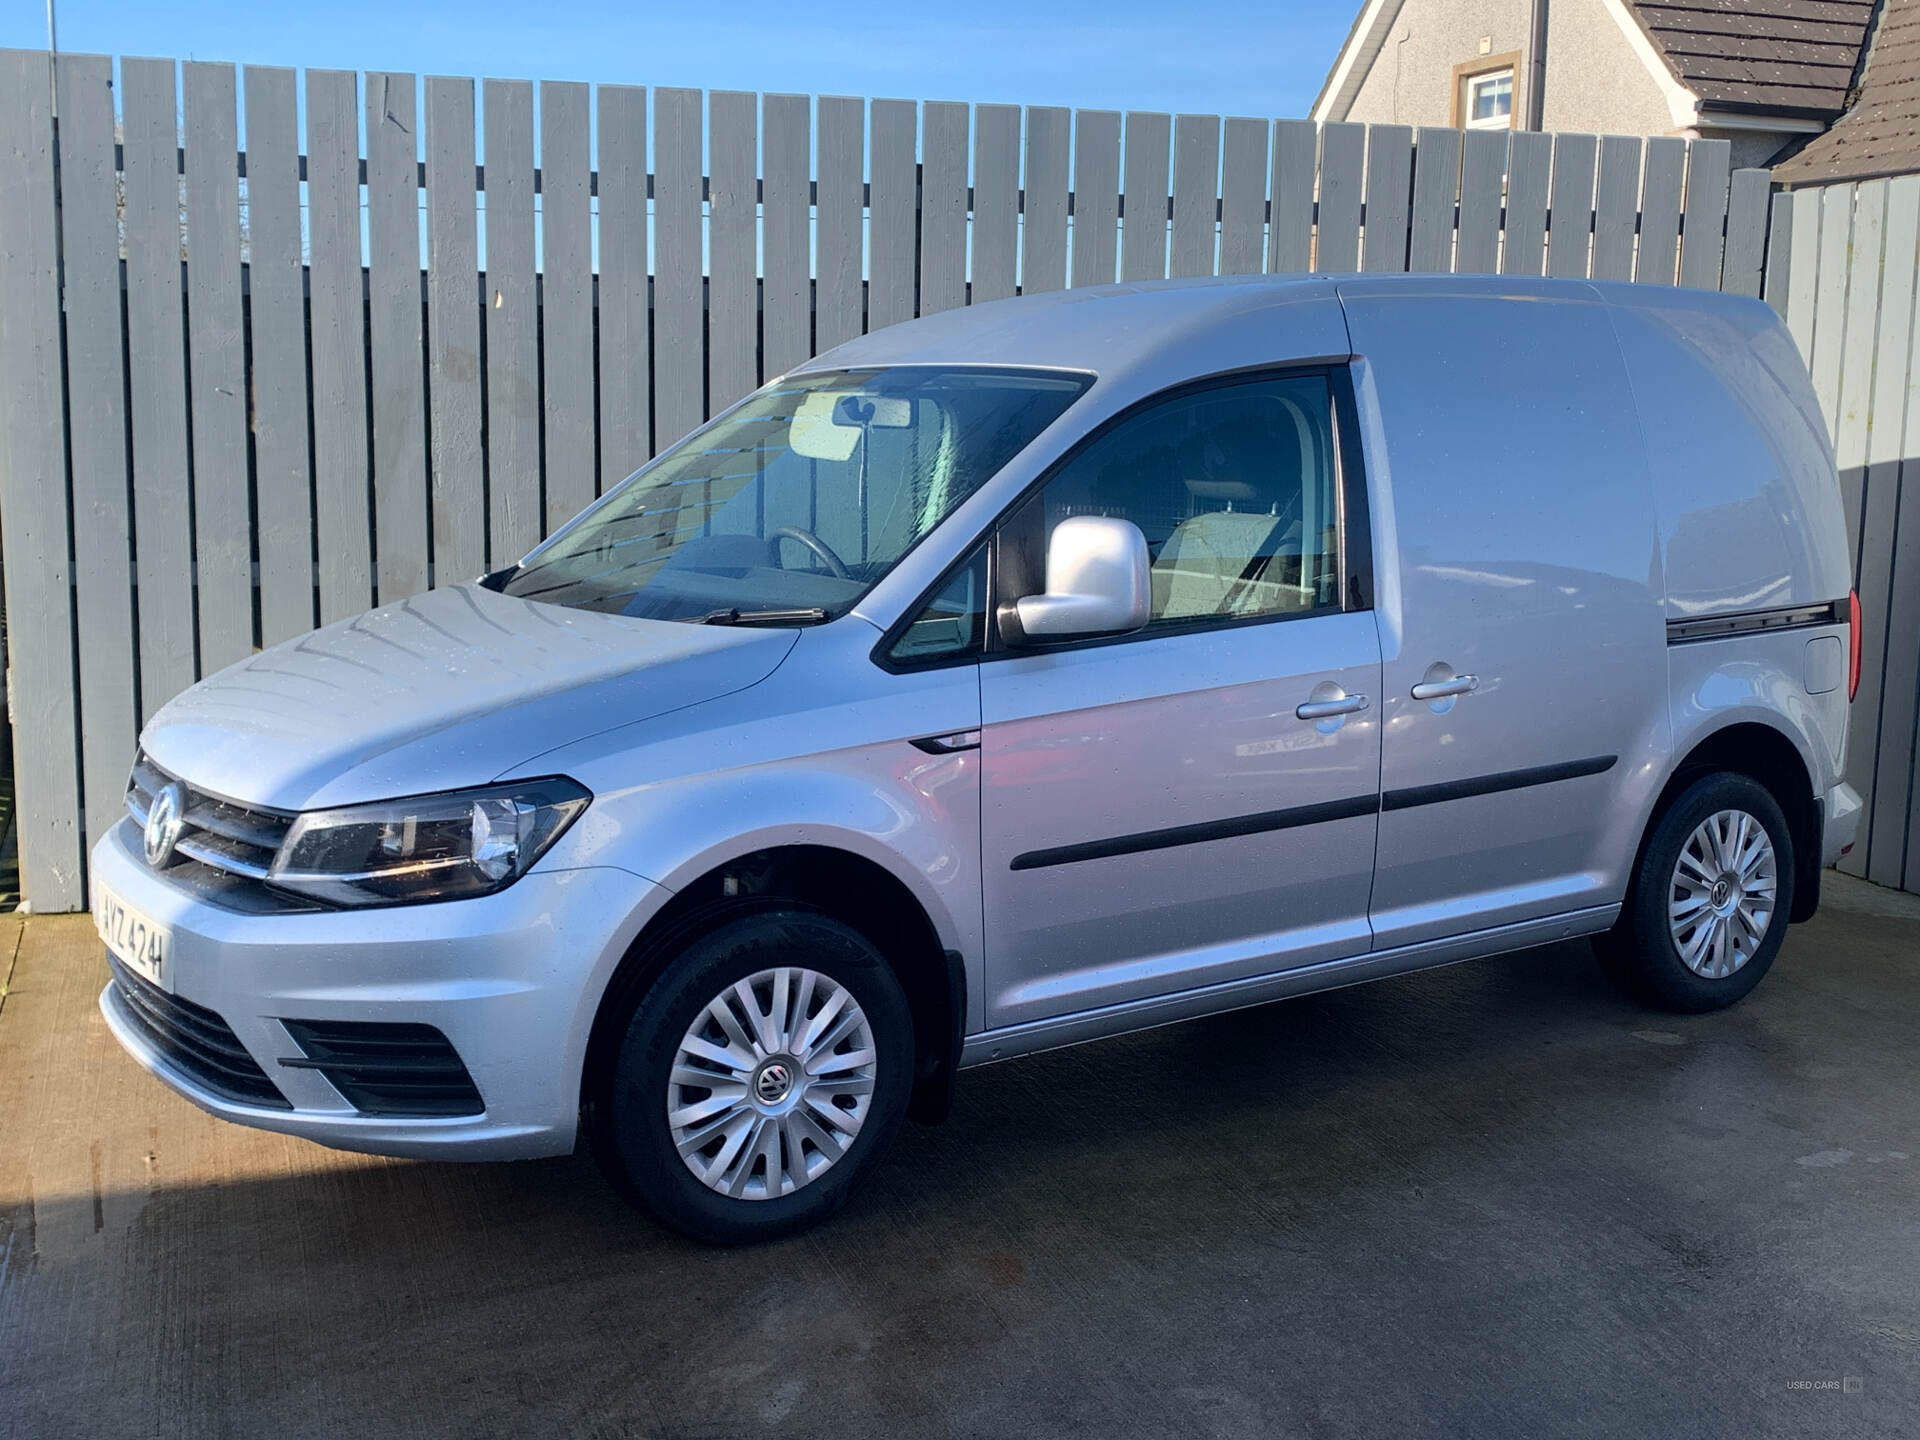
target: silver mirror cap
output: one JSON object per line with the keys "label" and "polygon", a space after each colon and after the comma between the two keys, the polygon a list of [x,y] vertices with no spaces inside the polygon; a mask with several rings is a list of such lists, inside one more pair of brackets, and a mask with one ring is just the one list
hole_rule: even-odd
{"label": "silver mirror cap", "polygon": [[1145,536],[1131,521],[1112,517],[1076,516],[1058,523],[1048,544],[1046,594],[1021,598],[1015,605],[1020,628],[1031,641],[1134,632],[1147,624],[1151,611],[1150,563]]}

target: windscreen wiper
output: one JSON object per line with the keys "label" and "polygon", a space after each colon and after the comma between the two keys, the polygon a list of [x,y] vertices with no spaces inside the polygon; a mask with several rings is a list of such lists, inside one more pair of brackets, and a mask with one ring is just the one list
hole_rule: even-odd
{"label": "windscreen wiper", "polygon": [[713,611],[699,618],[698,623],[723,625],[788,624],[808,624],[825,622],[828,617],[827,610],[817,607],[777,608],[744,610],[731,608]]}

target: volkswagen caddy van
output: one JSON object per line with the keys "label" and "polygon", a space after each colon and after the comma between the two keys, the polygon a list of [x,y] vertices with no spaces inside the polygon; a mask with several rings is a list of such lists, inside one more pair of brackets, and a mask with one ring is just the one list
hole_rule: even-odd
{"label": "volkswagen caddy van", "polygon": [[1841,779],[1860,637],[1832,453],[1802,362],[1772,311],[1748,299],[1654,286],[1405,276],[1229,279],[1088,288],[965,308],[867,335],[770,382],[614,488],[516,565],[377,609],[244,659],[171,701],[144,730],[122,820],[92,849],[92,905],[111,960],[105,1019],[141,1066],[215,1115],[357,1151],[442,1159],[550,1156],[590,1138],[616,1183],[673,1227],[721,1243],[791,1232],[837,1207],[907,1117],[940,1119],[963,1068],[1228,1009],[1586,935],[1625,990],[1649,1005],[1699,1012],[1734,1003],[1760,981],[1855,831],[1859,800]]}

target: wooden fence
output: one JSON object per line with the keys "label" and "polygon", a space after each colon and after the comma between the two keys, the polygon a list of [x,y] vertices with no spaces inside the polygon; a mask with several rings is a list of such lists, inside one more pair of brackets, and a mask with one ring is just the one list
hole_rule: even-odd
{"label": "wooden fence", "polygon": [[1730,168],[1725,142],[1451,130],[1110,111],[472,80],[123,59],[66,55],[58,61],[56,106],[44,52],[0,51],[0,493],[23,886],[37,910],[83,906],[85,843],[116,819],[138,724],[176,692],[264,644],[514,559],[593,496],[763,379],[860,332],[975,300],[1118,280],[1262,271],[1461,270],[1679,283],[1760,294],[1768,247],[1769,176]]}

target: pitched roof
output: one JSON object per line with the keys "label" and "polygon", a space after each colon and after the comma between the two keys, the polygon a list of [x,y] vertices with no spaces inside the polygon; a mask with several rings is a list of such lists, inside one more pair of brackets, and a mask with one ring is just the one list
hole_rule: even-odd
{"label": "pitched roof", "polygon": [[1920,171],[1920,0],[1888,0],[1875,34],[1856,105],[1839,121],[1774,170],[1774,178],[1782,184],[1811,184]]}
{"label": "pitched roof", "polygon": [[1816,118],[1834,117],[1844,111],[1878,0],[1629,0],[1629,7],[1678,80],[1711,109],[1800,114]]}

